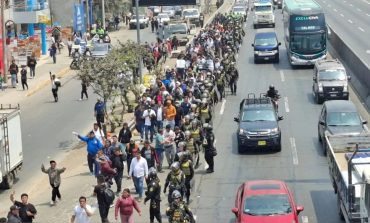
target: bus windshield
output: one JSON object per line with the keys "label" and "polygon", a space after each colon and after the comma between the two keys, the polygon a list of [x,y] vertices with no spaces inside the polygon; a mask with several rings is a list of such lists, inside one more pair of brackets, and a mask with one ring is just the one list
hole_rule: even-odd
{"label": "bus windshield", "polygon": [[270,5],[264,5],[260,6],[255,6],[255,11],[258,12],[268,12],[272,11],[272,9]]}
{"label": "bus windshield", "polygon": [[317,34],[291,34],[290,43],[290,47],[293,52],[298,53],[312,53],[312,54],[321,52],[322,50],[326,49],[326,34],[324,33],[319,33]]}

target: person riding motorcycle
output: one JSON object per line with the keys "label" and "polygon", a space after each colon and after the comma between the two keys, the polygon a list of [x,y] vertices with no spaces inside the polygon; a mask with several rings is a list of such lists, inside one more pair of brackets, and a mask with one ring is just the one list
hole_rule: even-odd
{"label": "person riding motorcycle", "polygon": [[275,89],[274,85],[271,84],[269,87],[269,89],[266,94],[266,97],[272,98],[271,99],[274,105],[276,112],[278,108],[278,100],[280,97],[280,95],[279,95],[277,90]]}
{"label": "person riding motorcycle", "polygon": [[191,211],[187,205],[182,201],[182,197],[180,192],[176,190],[171,194],[173,201],[174,202],[171,202],[169,207],[166,210],[166,214],[169,218],[169,223],[195,223],[195,220],[193,215]]}
{"label": "person riding motorcycle", "polygon": [[160,211],[160,204],[161,200],[160,196],[161,190],[160,181],[157,175],[157,170],[153,167],[149,169],[148,178],[148,183],[147,190],[145,193],[146,196],[144,200],[144,205],[149,199],[150,201],[150,207],[149,211],[150,215],[150,223],[154,223],[154,218],[156,218],[159,223],[162,223],[162,219]]}
{"label": "person riding motorcycle", "polygon": [[168,174],[165,181],[164,190],[163,192],[166,193],[167,187],[169,187],[168,199],[168,203],[171,203],[172,201],[172,196],[173,191],[177,190],[181,192],[181,197],[183,196],[185,189],[185,176],[183,172],[181,171],[179,162],[174,162],[171,166],[171,170]]}

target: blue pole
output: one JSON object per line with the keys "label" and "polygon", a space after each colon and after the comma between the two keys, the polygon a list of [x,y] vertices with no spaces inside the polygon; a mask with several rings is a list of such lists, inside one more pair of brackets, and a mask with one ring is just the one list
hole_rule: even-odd
{"label": "blue pole", "polygon": [[[47,24],[43,23],[41,25],[40,23],[41,35],[41,45],[42,55],[46,55],[47,53],[47,49],[46,32],[46,25]],[[45,5],[44,4],[44,0],[41,0],[40,3],[41,9],[44,9]]]}
{"label": "blue pole", "polygon": [[[28,32],[29,36],[33,36],[34,34],[34,24],[32,23],[30,24],[28,24]],[[27,0],[27,10],[29,11],[33,11],[34,0]]]}

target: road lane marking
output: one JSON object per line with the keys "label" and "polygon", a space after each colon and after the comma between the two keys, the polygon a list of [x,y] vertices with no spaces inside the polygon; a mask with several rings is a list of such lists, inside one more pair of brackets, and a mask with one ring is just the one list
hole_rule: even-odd
{"label": "road lane marking", "polygon": [[370,50],[366,50],[366,53],[369,54],[370,54]]}
{"label": "road lane marking", "polygon": [[290,137],[290,141],[292,152],[293,159],[293,163],[294,165],[298,165],[299,164],[297,150],[296,146],[295,139],[294,137]]}
{"label": "road lane marking", "polygon": [[366,15],[370,17],[370,14],[366,14]]}
{"label": "road lane marking", "polygon": [[337,9],[334,8],[333,11],[336,12],[337,12]]}
{"label": "road lane marking", "polygon": [[280,71],[281,81],[284,82],[285,80],[285,76],[283,71],[281,69]]}
{"label": "road lane marking", "polygon": [[332,5],[328,4],[328,7],[331,8],[331,6]]}
{"label": "road lane marking", "polygon": [[302,223],[309,223],[308,217],[306,216],[302,216]]}
{"label": "road lane marking", "polygon": [[348,22],[352,24],[354,22],[352,20],[348,20]]}
{"label": "road lane marking", "polygon": [[289,111],[288,97],[284,97],[285,110],[287,114],[288,112],[289,114],[290,109]]}
{"label": "road lane marking", "polygon": [[342,17],[344,17],[344,15],[342,14],[339,15]]}
{"label": "road lane marking", "polygon": [[353,7],[353,4],[348,4],[352,7]]}
{"label": "road lane marking", "polygon": [[363,32],[365,32],[365,30],[363,28],[359,27],[358,28],[359,30]]}
{"label": "road lane marking", "polygon": [[361,12],[362,10],[358,8],[357,7],[357,11]]}
{"label": "road lane marking", "polygon": [[226,99],[223,99],[220,110],[220,115],[223,115],[225,107]]}

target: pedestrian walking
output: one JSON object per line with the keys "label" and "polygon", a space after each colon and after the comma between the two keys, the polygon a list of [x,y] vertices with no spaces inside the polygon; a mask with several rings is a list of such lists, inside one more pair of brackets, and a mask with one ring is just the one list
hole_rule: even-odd
{"label": "pedestrian walking", "polygon": [[133,140],[131,139],[129,143],[127,144],[126,145],[127,162],[128,172],[130,178],[130,168],[132,159],[134,159],[135,158],[137,153],[140,153],[139,145]]}
{"label": "pedestrian walking", "polygon": [[155,149],[153,146],[151,146],[150,142],[146,140],[142,149],[141,150],[141,156],[146,159],[149,170],[152,166],[153,167],[155,168],[157,163],[159,163],[158,158],[156,154]]}
{"label": "pedestrian walking", "polygon": [[105,201],[107,200],[106,198],[105,189],[108,187],[105,182],[104,176],[100,175],[97,178],[97,184],[94,188],[93,195],[97,197],[97,200],[99,208],[99,213],[101,218],[101,222],[104,223],[109,223],[108,217],[110,205]]}
{"label": "pedestrian walking", "polygon": [[51,74],[51,72],[49,73],[50,75],[51,82],[52,88],[52,92],[55,102],[58,102],[58,90],[60,86],[61,88],[61,83],[59,79],[57,78],[56,77],[56,76]]}
{"label": "pedestrian walking", "polygon": [[137,156],[133,159],[132,159],[130,167],[129,176],[130,177],[132,176],[136,192],[139,194],[138,201],[141,202],[143,194],[143,185],[144,177],[147,178],[148,174],[148,165],[146,159],[142,158],[140,152],[139,152],[135,155]]}
{"label": "pedestrian walking", "polygon": [[72,38],[70,37],[69,37],[67,42],[68,52],[68,56],[71,57],[72,48],[73,44]]}
{"label": "pedestrian walking", "polygon": [[71,223],[92,223],[91,218],[92,214],[93,216],[93,211],[91,206],[87,204],[87,200],[86,197],[82,196],[79,199],[79,204],[75,206],[70,222]]}
{"label": "pedestrian walking", "polygon": [[103,124],[105,120],[104,120],[106,112],[105,103],[99,98],[98,98],[96,103],[94,107],[94,114],[96,118],[97,123],[100,128],[102,128],[102,122]]}
{"label": "pedestrian walking", "polygon": [[102,143],[95,137],[94,131],[89,131],[91,132],[87,135],[89,136],[80,136],[78,133],[74,132],[72,133],[75,135],[82,141],[86,142],[87,144],[87,152],[88,152],[87,156],[87,160],[89,168],[91,175],[99,176],[99,166],[95,159],[98,151],[103,147]]}
{"label": "pedestrian walking", "polygon": [[4,222],[7,223],[22,223],[22,220],[19,215],[19,209],[21,208],[15,205],[12,205],[10,208],[10,210],[7,216],[8,220]]}
{"label": "pedestrian walking", "polygon": [[11,65],[10,65],[8,70],[11,75],[11,84],[13,88],[16,88],[17,82],[18,84],[18,79],[17,75],[19,71],[19,69],[15,62],[15,60],[12,60],[12,61]]}
{"label": "pedestrian walking", "polygon": [[83,99],[84,94],[86,97],[86,99],[88,99],[88,95],[87,90],[88,85],[87,81],[83,80],[81,82],[81,87],[82,87],[81,91],[81,95],[80,100],[84,100]]}
{"label": "pedestrian walking", "polygon": [[154,218],[156,218],[159,223],[162,223],[161,212],[160,214],[161,190],[160,181],[157,175],[155,168],[150,168],[149,170],[148,183],[148,187],[146,192],[146,196],[144,200],[144,205],[149,199],[150,201],[150,207],[149,211],[150,217],[150,223],[154,223]]}
{"label": "pedestrian walking", "polygon": [[56,60],[57,48],[55,43],[53,43],[50,48],[49,50],[50,52],[50,57],[54,58],[53,59],[53,63],[56,64]]}
{"label": "pedestrian walking", "polygon": [[21,76],[21,81],[23,90],[25,90],[25,85],[27,88],[28,91],[27,76],[27,70],[25,66],[23,65],[22,64],[22,68],[20,72]]}
{"label": "pedestrian walking", "polygon": [[163,134],[164,142],[164,150],[167,162],[169,166],[170,167],[174,161],[175,156],[175,152],[173,144],[174,142],[175,137],[175,133],[171,130],[171,126],[168,124],[166,127],[166,129]]}
{"label": "pedestrian walking", "polygon": [[130,141],[132,137],[132,134],[129,128],[127,123],[125,123],[127,122],[123,123],[123,126],[119,133],[118,139],[120,143],[122,143],[125,148],[127,143],[128,144]]}
{"label": "pedestrian walking", "polygon": [[147,107],[145,111],[143,113],[142,118],[144,119],[145,133],[145,140],[149,140],[149,132],[150,134],[150,139],[151,143],[153,141],[154,129],[152,124],[156,121],[156,114],[154,110],[149,106],[151,105],[147,105]]}
{"label": "pedestrian walking", "polygon": [[164,114],[165,116],[165,122],[166,126],[169,125],[171,129],[174,129],[175,125],[176,107],[172,105],[171,100],[167,100],[166,102],[166,106]]}
{"label": "pedestrian walking", "polygon": [[15,191],[13,191],[10,196],[10,200],[18,207],[19,207],[19,216],[24,223],[32,223],[37,213],[37,211],[33,204],[29,203],[28,202],[28,194],[25,193],[21,194],[21,202],[18,201],[14,199]]}
{"label": "pedestrian walking", "polygon": [[162,167],[164,156],[163,157],[164,148],[163,146],[164,144],[163,129],[159,129],[159,130],[155,137],[155,151],[158,158],[158,167],[157,165],[158,172],[162,173]]}
{"label": "pedestrian walking", "polygon": [[134,223],[133,214],[133,210],[135,209],[138,213],[140,217],[141,215],[141,211],[139,206],[135,199],[134,200],[131,196],[130,190],[126,187],[123,191],[122,196],[118,198],[115,204],[115,220],[118,220],[118,214],[120,214],[121,222],[122,223]]}
{"label": "pedestrian walking", "polygon": [[33,78],[35,77],[35,70],[37,63],[37,61],[33,53],[32,55],[29,59],[27,65],[30,69],[30,77]]}
{"label": "pedestrian walking", "polygon": [[155,31],[158,35],[159,22],[157,18],[155,18],[154,23]]}
{"label": "pedestrian walking", "polygon": [[47,170],[42,163],[41,167],[41,171],[44,173],[48,174],[49,178],[49,182],[52,188],[52,196],[50,204],[52,206],[56,204],[56,198],[57,196],[60,201],[61,199],[61,195],[59,189],[61,182],[61,177],[60,175],[67,169],[64,167],[60,169],[56,168],[56,161],[52,160],[50,162],[50,166]]}
{"label": "pedestrian walking", "polygon": [[117,187],[116,193],[117,195],[118,196],[121,191],[123,175],[124,167],[124,161],[128,160],[127,159],[127,156],[125,152],[123,151],[118,147],[117,147],[113,149],[115,150],[110,158],[110,159],[112,163],[112,168],[116,169],[116,174],[114,175],[114,179],[116,183]]}
{"label": "pedestrian walking", "polygon": [[151,30],[153,34],[155,29],[155,24],[154,17],[153,17],[150,22],[151,24]]}
{"label": "pedestrian walking", "polygon": [[94,132],[95,136],[104,146],[105,142],[105,135],[101,128],[100,128],[98,123],[94,123],[93,128],[92,132],[93,130]]}

